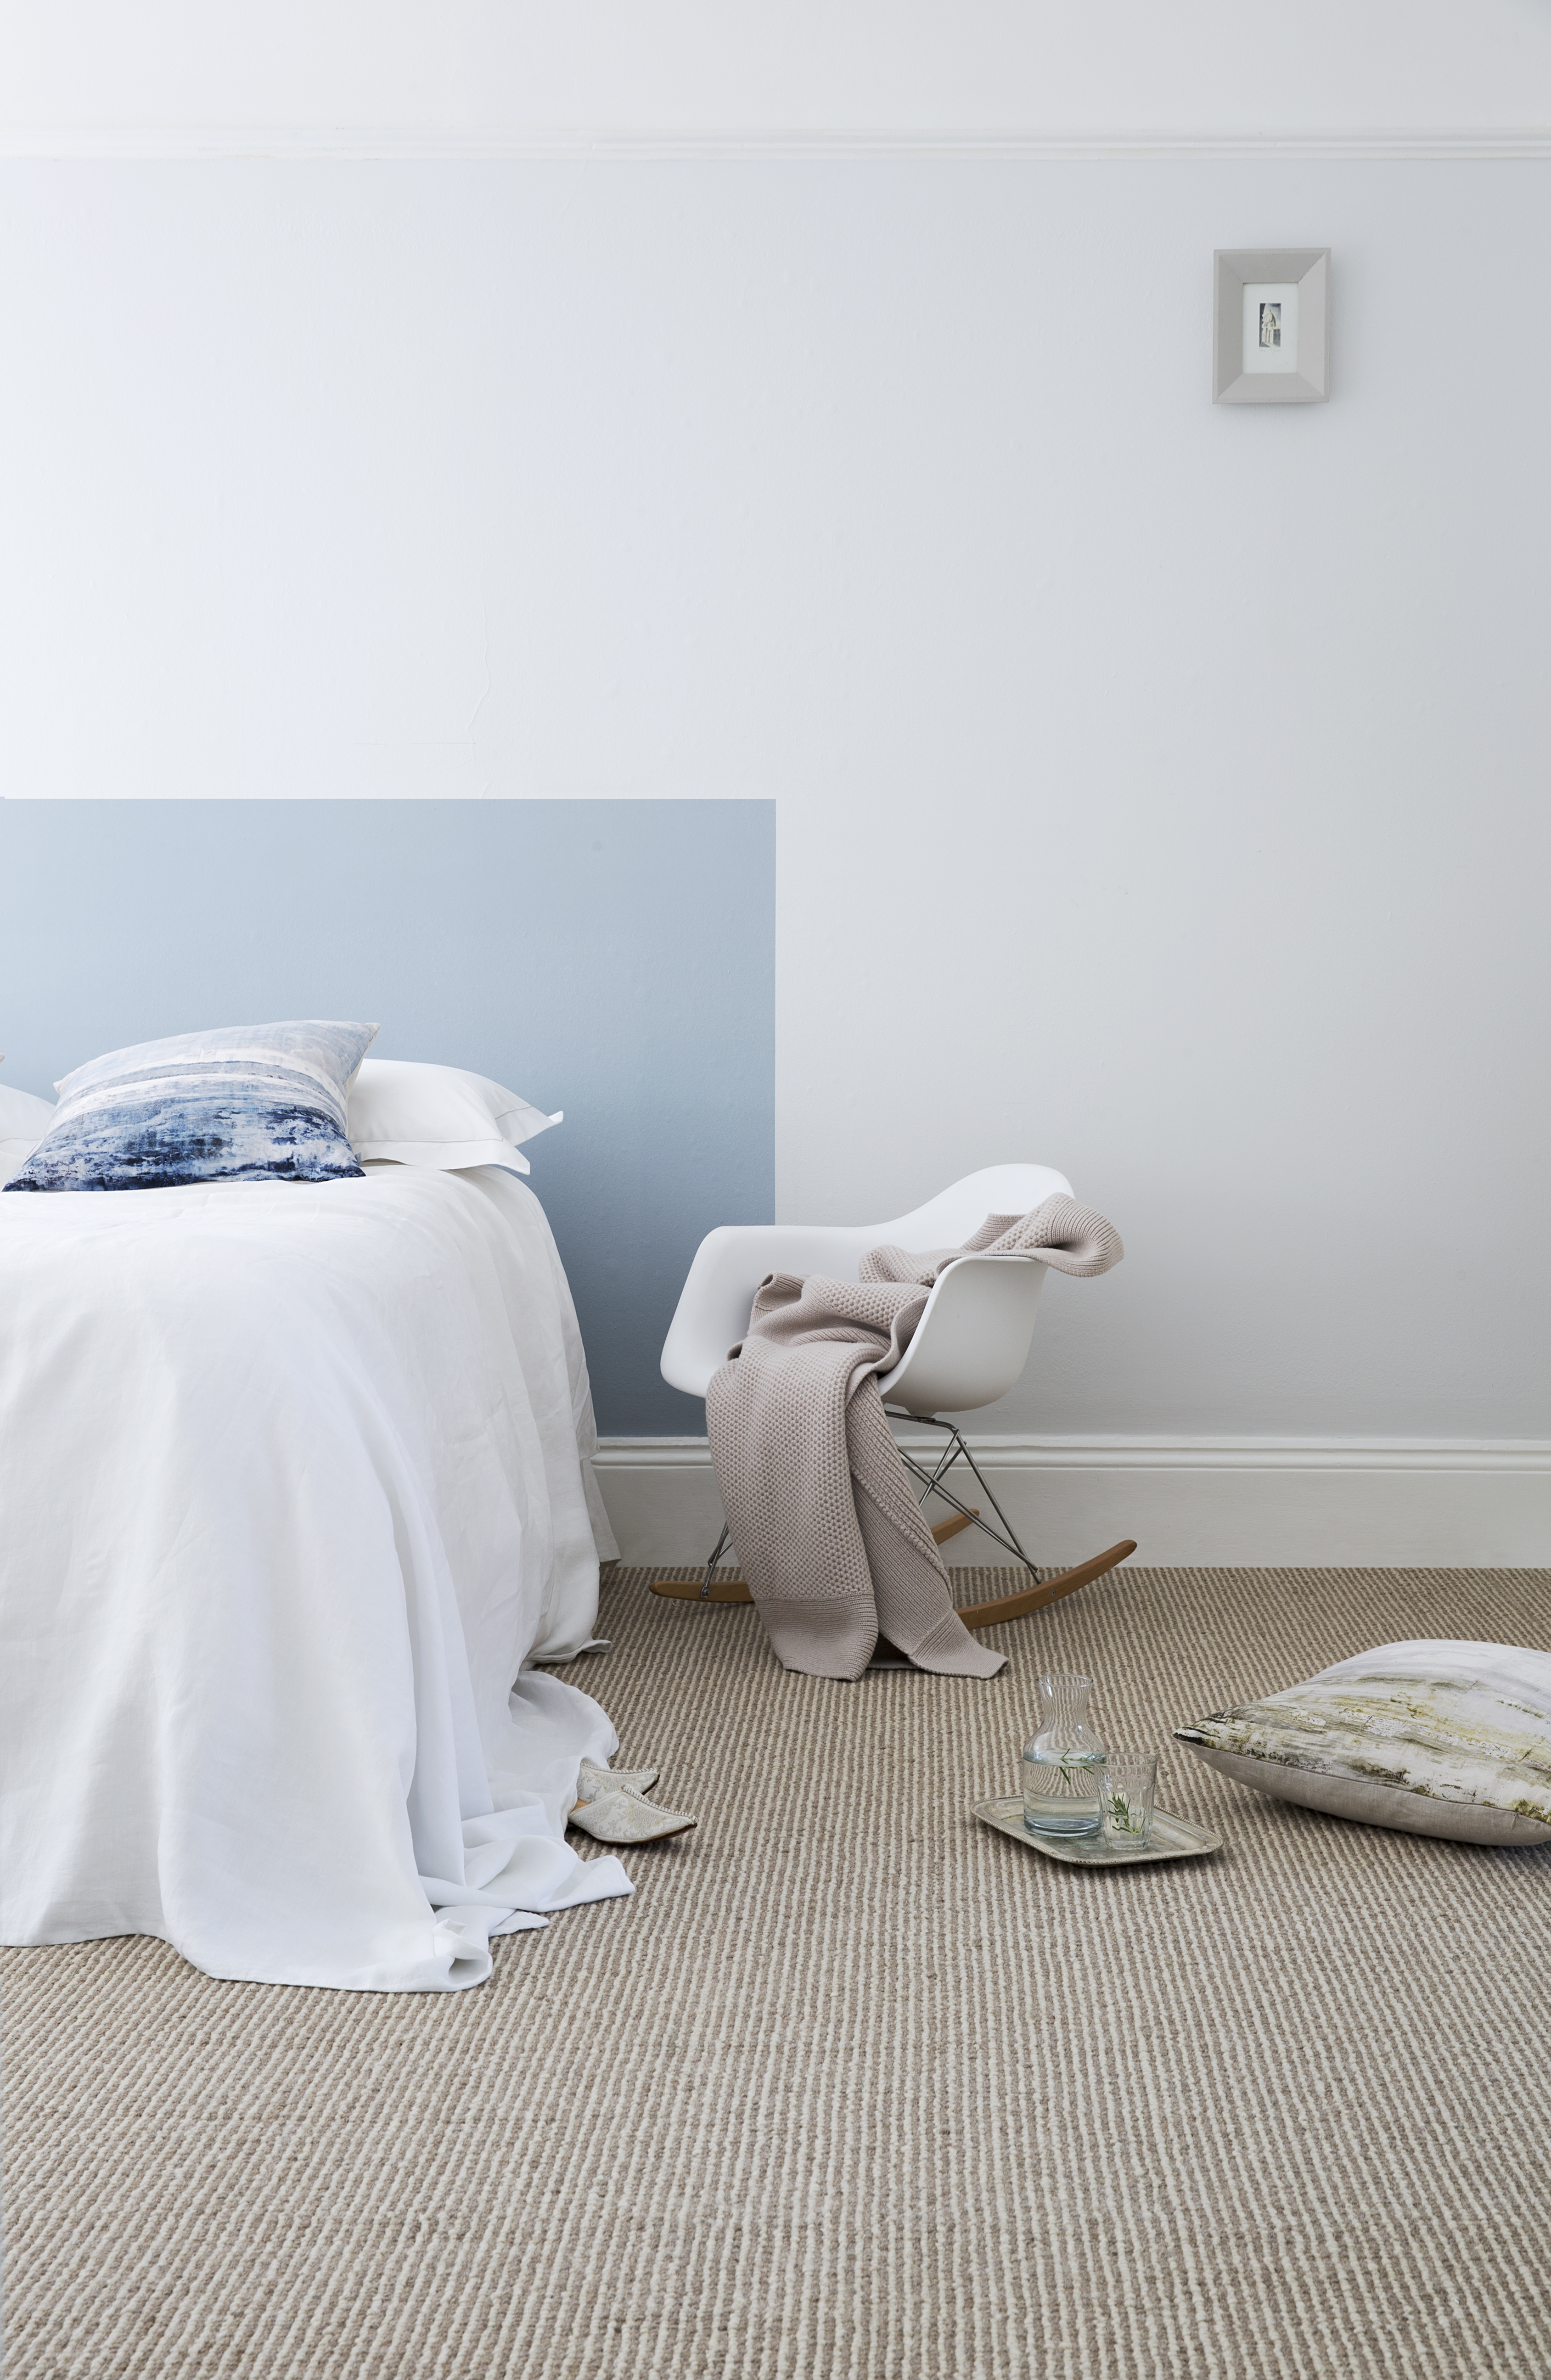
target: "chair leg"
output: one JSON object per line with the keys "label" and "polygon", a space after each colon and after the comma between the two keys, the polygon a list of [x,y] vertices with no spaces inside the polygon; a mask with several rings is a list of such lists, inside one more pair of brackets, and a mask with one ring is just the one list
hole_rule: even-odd
{"label": "chair leg", "polygon": [[[925,1493],[934,1493],[953,1507],[962,1525],[975,1524],[1020,1561],[1037,1581],[1039,1573],[1017,1536],[957,1427],[936,1418],[895,1414],[890,1417],[927,1423],[946,1432],[948,1441],[941,1458],[930,1472],[903,1447],[900,1451],[907,1470],[924,1483]],[[945,1475],[960,1458],[966,1463],[1001,1524],[1001,1530],[993,1527],[942,1484]]]}
{"label": "chair leg", "polygon": [[713,1576],[718,1562],[729,1541],[730,1536],[730,1525],[725,1521],[706,1566],[698,1599],[709,1600]]}
{"label": "chair leg", "polygon": [[[889,1418],[936,1427],[948,1434],[943,1454],[931,1471],[901,1448],[900,1452],[908,1471],[924,1483],[921,1503],[933,1492],[952,1505],[958,1519],[933,1531],[940,1543],[943,1536],[973,1523],[1023,1563],[1035,1582],[1032,1586],[986,1604],[960,1609],[959,1616],[967,1627],[977,1628],[999,1624],[1039,1609],[1107,1574],[1137,1549],[1134,1541],[1123,1540],[1073,1569],[1044,1578],[1027,1556],[956,1426],[937,1419],[896,1411]],[[966,1463],[1005,1530],[1005,1535],[984,1521],[942,1484],[945,1475],[961,1457]]]}
{"label": "chair leg", "polygon": [[[896,1412],[889,1417],[936,1427],[947,1433],[940,1460],[929,1470],[902,1447],[899,1451],[907,1471],[923,1483],[922,1504],[934,1493],[952,1508],[955,1518],[934,1525],[932,1535],[939,1544],[966,1527],[976,1526],[1014,1557],[1029,1572],[1034,1584],[1017,1594],[959,1611],[966,1627],[982,1628],[1022,1617],[1073,1592],[1107,1573],[1136,1550],[1134,1541],[1122,1541],[1074,1569],[1043,1579],[1023,1547],[958,1428],[939,1419]],[[752,1603],[752,1593],[744,1579],[715,1582],[715,1569],[729,1543],[731,1528],[724,1523],[697,1586],[692,1580],[651,1580],[650,1592],[672,1598],[718,1603]],[[961,1458],[967,1465],[1003,1527],[994,1528],[942,1483],[946,1475]]]}
{"label": "chair leg", "polygon": [[[731,1531],[724,1525],[707,1564],[703,1579],[697,1585],[693,1580],[658,1579],[648,1582],[651,1593],[673,1599],[721,1603],[750,1604],[753,1600],[751,1590],[742,1577],[718,1582],[714,1577],[716,1566],[727,1546]],[[971,1508],[960,1508],[953,1518],[935,1525],[931,1533],[939,1544],[978,1522],[978,1512]]]}
{"label": "chair leg", "polygon": [[754,1600],[747,1584],[741,1577],[721,1581],[715,1579],[716,1567],[730,1541],[730,1527],[724,1523],[699,1583],[679,1579],[655,1579],[648,1582],[650,1593],[668,1598],[718,1604],[750,1604]]}

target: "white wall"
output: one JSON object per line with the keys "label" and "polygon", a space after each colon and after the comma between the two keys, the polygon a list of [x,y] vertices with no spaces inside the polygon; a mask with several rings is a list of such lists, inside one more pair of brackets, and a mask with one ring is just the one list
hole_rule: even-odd
{"label": "white wall", "polygon": [[[888,1215],[976,1164],[1022,1154],[1058,1162],[1127,1234],[1129,1263],[1104,1283],[1052,1285],[1047,1365],[993,1427],[1504,1438],[1544,1433],[1543,1177],[1544,892],[1547,316],[1527,303],[1551,228],[1551,176],[1541,164],[870,163],[844,164],[11,166],[4,285],[22,370],[5,383],[6,772],[11,793],[750,793],[781,801],[779,1201],[791,1215]],[[1329,241],[1336,254],[1335,397],[1327,407],[1232,411],[1208,403],[1210,249],[1252,240]]]}
{"label": "white wall", "polygon": [[[0,267],[14,367],[0,385],[5,553],[0,685],[8,793],[758,794],[781,803],[779,1197],[787,1215],[887,1215],[974,1166],[1014,1154],[1051,1160],[1121,1226],[1128,1262],[1100,1283],[1053,1282],[1029,1383],[985,1421],[994,1432],[1193,1439],[1535,1441],[1545,1439],[1545,556],[1551,538],[1544,426],[1551,338],[1540,307],[1551,188],[1545,164],[1234,160],[1055,163],[910,157],[823,162],[13,164],[6,169]],[[1336,255],[1333,402],[1239,412],[1208,403],[1210,249],[1248,242],[1330,243]]]}
{"label": "white wall", "polygon": [[242,10],[182,0],[7,0],[0,9],[0,126],[21,137],[65,128],[219,142],[221,128],[262,128],[279,139],[342,140],[357,128],[551,137],[600,129],[629,135],[812,130],[1079,131],[1121,128],[1228,134],[1329,128],[1513,128],[1551,122],[1551,13],[1541,0],[1197,0],[1166,8],[1147,0],[1080,6],[1056,0],[786,0],[777,8],[746,0],[278,0]]}
{"label": "white wall", "polygon": [[[895,1213],[971,1166],[1024,1154],[1055,1162],[1123,1229],[1129,1262],[1101,1284],[1052,1283],[1046,1357],[989,1428],[1507,1437],[1545,1434],[1545,1105],[1547,753],[1540,726],[1549,627],[1542,552],[1551,524],[1544,427],[1551,330],[1525,325],[1511,367],[1490,362],[1551,234],[1546,167],[1237,164],[926,170],[814,201],[814,274],[829,298],[821,377],[797,370],[825,425],[808,491],[788,485],[781,550],[807,536],[806,573],[764,580],[781,717],[760,782],[782,781],[778,1197],[792,1214]],[[1328,407],[1238,411],[1207,402],[1209,250],[1258,240],[1330,242],[1335,254],[1334,398]]]}

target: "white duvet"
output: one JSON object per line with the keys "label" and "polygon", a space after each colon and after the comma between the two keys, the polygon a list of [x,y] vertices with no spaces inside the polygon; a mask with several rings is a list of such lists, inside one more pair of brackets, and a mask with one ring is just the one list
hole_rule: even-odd
{"label": "white duvet", "polygon": [[608,1760],[614,1730],[589,1696],[522,1665],[586,1647],[595,1621],[598,1572],[590,1400],[571,1298],[542,1209],[512,1175],[373,1166],[359,1182],[217,1184],[98,1195],[0,1194],[0,1931],[13,1944],[154,1934],[213,1976],[376,1990],[462,1988],[490,1973],[490,1936],[632,1888],[616,1858],[577,1859],[563,1837],[581,1757]]}

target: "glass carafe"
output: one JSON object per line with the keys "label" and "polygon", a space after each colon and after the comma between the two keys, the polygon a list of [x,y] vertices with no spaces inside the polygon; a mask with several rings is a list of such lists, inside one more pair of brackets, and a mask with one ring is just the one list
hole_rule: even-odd
{"label": "glass carafe", "polygon": [[1097,1834],[1100,1825],[1099,1788],[1106,1750],[1087,1721],[1093,1681],[1084,1676],[1054,1674],[1038,1678],[1039,1724],[1023,1753],[1024,1825],[1033,1832],[1065,1837]]}

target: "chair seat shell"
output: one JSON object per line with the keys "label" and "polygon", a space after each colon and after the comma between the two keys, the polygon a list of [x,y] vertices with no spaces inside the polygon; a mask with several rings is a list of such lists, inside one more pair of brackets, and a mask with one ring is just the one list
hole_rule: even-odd
{"label": "chair seat shell", "polygon": [[[746,1331],[756,1289],[769,1272],[816,1273],[855,1281],[864,1254],[885,1242],[916,1252],[963,1244],[992,1214],[1023,1215],[1055,1195],[1072,1195],[1065,1176],[1042,1164],[1011,1163],[984,1169],[957,1182],[913,1212],[889,1220],[860,1225],[792,1224],[721,1226],[706,1236],[694,1257],[662,1351],[661,1372],[672,1386],[703,1399],[711,1378]],[[975,1410],[1006,1393],[1024,1368],[1047,1267],[1027,1257],[958,1258],[936,1282],[903,1361],[878,1382],[887,1403],[916,1415]]]}

